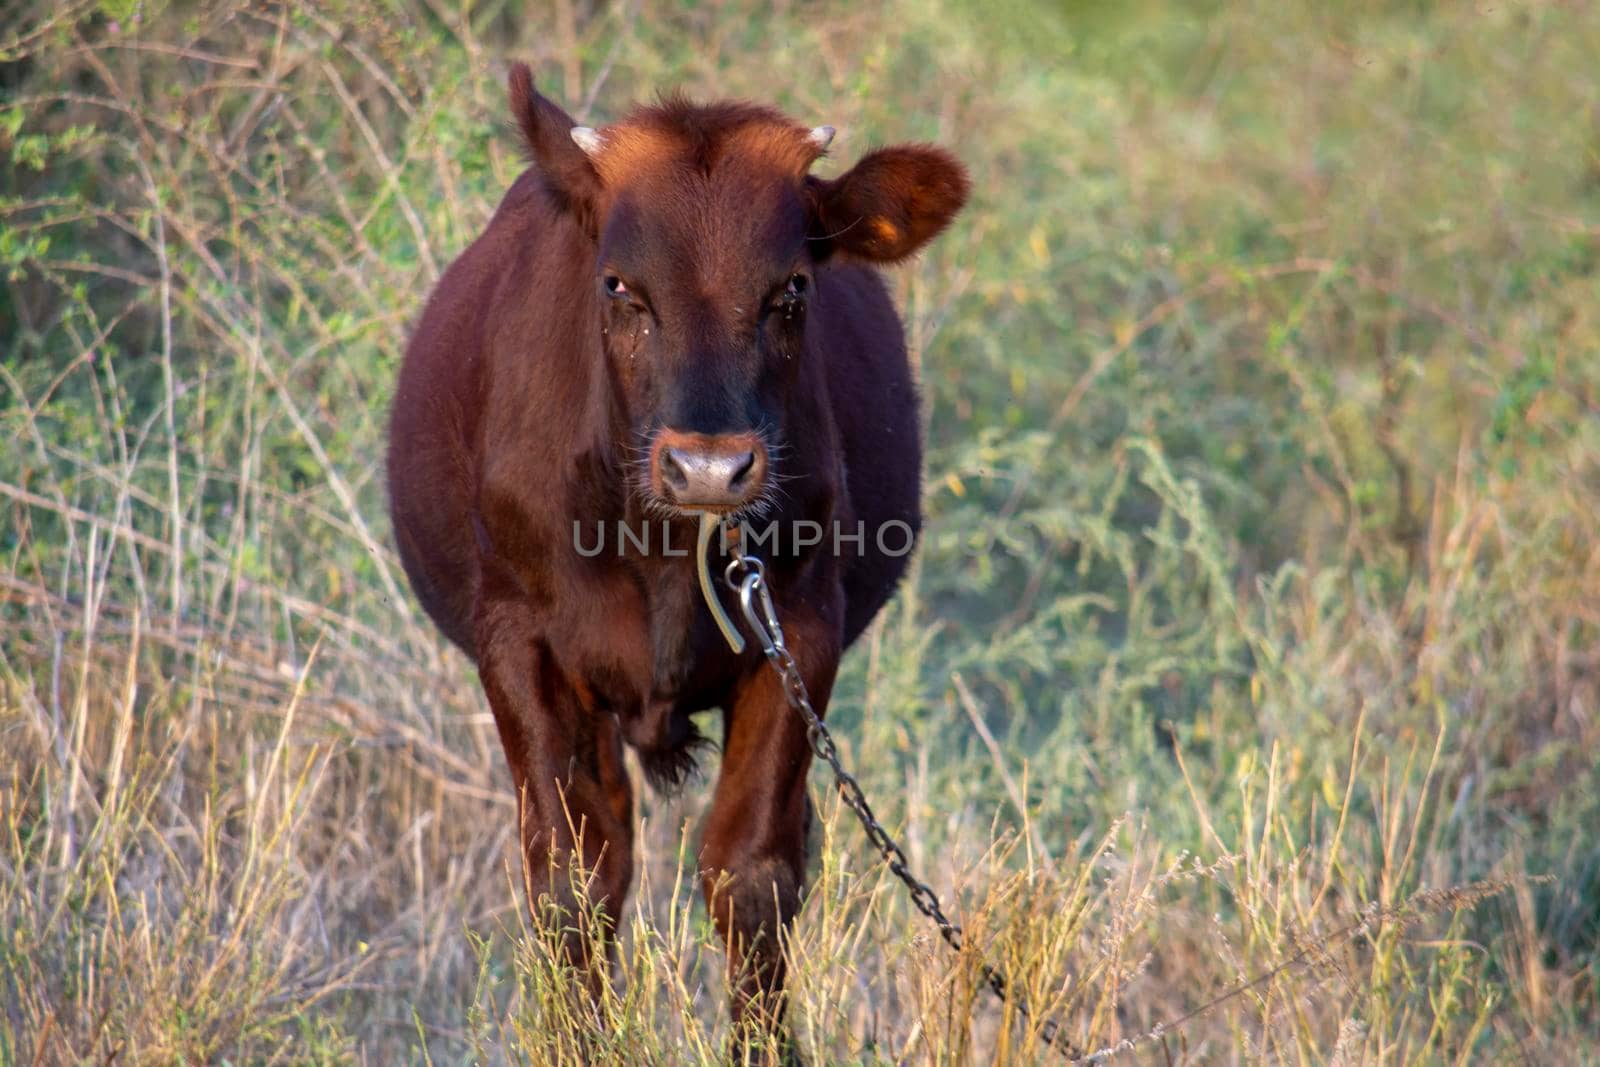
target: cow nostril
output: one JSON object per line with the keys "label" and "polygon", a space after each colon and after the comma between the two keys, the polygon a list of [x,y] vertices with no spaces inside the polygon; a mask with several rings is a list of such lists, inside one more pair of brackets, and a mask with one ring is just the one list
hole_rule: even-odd
{"label": "cow nostril", "polygon": [[684,490],[688,487],[687,457],[678,450],[669,448],[662,451],[659,466],[664,481],[675,490]]}
{"label": "cow nostril", "polygon": [[753,450],[747,452],[741,457],[736,457],[734,463],[734,469],[729,482],[729,489],[738,488],[750,475],[756,463],[756,455]]}
{"label": "cow nostril", "polygon": [[669,439],[661,442],[656,449],[652,479],[657,491],[683,506],[717,508],[738,506],[757,492],[764,468],[764,454],[759,447],[749,447],[749,441],[719,439],[676,441]]}

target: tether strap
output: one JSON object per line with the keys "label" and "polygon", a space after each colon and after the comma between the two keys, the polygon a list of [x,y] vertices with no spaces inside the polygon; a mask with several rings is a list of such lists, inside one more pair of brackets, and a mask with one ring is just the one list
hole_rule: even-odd
{"label": "tether strap", "polygon": [[712,538],[722,526],[722,518],[711,512],[701,512],[698,536],[697,559],[697,574],[703,597],[714,620],[735,654],[743,653],[745,646],[744,639],[723,607],[714,586],[708,563],[708,552]]}

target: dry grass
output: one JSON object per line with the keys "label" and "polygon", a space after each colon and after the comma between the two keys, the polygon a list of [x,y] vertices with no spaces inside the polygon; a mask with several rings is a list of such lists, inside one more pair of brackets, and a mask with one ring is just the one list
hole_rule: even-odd
{"label": "dry grass", "polygon": [[1595,308],[1600,21],[1586,6],[1218,5],[1203,19],[1186,8],[921,5],[582,4],[285,6],[227,1],[178,8],[130,3],[25,5],[0,24],[0,555],[0,1063],[717,1062],[725,1045],[720,952],[688,877],[704,790],[642,801],[638,888],[623,920],[615,973],[597,1006],[572,997],[546,928],[522,911],[510,799],[493,728],[469,665],[440,643],[409,598],[382,519],[382,420],[407,325],[436,273],[475,232],[519,167],[499,98],[502,59],[526,57],[576,113],[600,117],[661,85],[764,98],[841,127],[840,158],[890,137],[944,140],[973,165],[981,193],[960,227],[896,280],[930,407],[929,536],[911,583],[847,663],[832,710],[847,760],[968,934],[956,956],[915,913],[828,792],[812,887],[792,940],[794,1023],[813,1063],[1053,1063],[1035,1030],[983,993],[981,965],[1000,964],[1037,1017],[1056,1017],[1079,1052],[1131,1063],[1592,1062],[1599,1040],[1600,744],[1600,324]]}

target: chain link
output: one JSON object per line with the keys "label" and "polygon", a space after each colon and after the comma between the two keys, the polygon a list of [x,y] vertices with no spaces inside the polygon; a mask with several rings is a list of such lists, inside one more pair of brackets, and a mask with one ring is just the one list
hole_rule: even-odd
{"label": "chain link", "polygon": [[[831,733],[814,708],[794,657],[788,651],[770,594],[762,561],[743,552],[736,541],[729,546],[733,557],[725,570],[725,582],[738,593],[743,614],[768,660],[781,679],[788,702],[804,721],[811,750],[831,768],[840,794],[860,822],[868,838],[893,873],[906,886],[914,906],[935,924],[944,940],[958,953],[963,947],[963,929],[948,918],[935,891],[913,873],[904,850],[877,819],[857,779],[844,767]],[[980,965],[983,981],[996,997],[1011,1004],[1025,1018],[1033,1018],[1028,1006],[1010,988],[1005,973],[986,963]],[[1063,1037],[1058,1020],[1048,1018],[1038,1030],[1045,1043],[1076,1063],[1084,1054]]]}

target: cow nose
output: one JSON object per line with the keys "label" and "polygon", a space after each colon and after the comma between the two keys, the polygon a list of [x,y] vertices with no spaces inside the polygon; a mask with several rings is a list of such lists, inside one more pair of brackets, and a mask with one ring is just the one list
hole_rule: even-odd
{"label": "cow nose", "polygon": [[662,470],[664,481],[676,492],[700,499],[718,495],[737,487],[754,466],[755,456],[753,449],[740,453],[709,453],[673,448],[665,451],[662,457]]}
{"label": "cow nose", "polygon": [[732,509],[745,504],[759,493],[765,471],[765,450],[752,434],[704,435],[662,431],[654,451],[653,474],[658,494],[685,508]]}

